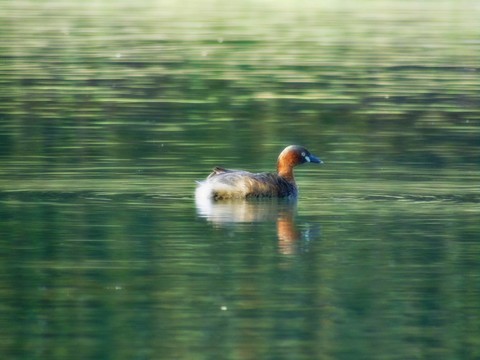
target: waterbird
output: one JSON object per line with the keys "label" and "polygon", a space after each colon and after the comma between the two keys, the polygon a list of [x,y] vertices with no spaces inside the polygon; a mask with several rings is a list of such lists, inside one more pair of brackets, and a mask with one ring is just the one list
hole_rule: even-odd
{"label": "waterbird", "polygon": [[277,161],[277,173],[268,172],[254,173],[242,170],[227,169],[222,167],[215,167],[210,175],[203,181],[197,182],[196,195],[197,201],[199,198],[215,200],[257,198],[290,198],[295,199],[298,195],[298,189],[295,181],[293,169],[295,166],[306,163],[313,163],[322,164],[323,162],[317,157],[309,152],[305,147],[297,145],[289,145],[280,154]]}

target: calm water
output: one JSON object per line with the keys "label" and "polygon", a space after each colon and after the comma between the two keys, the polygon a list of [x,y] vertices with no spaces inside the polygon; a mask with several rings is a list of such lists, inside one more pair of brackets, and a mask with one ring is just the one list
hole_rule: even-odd
{"label": "calm water", "polygon": [[[0,22],[0,354],[11,359],[480,359],[480,40],[480,7],[476,1],[348,1],[339,3],[310,1],[147,1],[3,1]],[[274,169],[276,157],[286,144],[302,144],[325,161],[325,166],[306,165],[296,171],[301,194],[297,204],[280,201],[194,203],[195,180],[203,179],[215,165],[260,171]]]}

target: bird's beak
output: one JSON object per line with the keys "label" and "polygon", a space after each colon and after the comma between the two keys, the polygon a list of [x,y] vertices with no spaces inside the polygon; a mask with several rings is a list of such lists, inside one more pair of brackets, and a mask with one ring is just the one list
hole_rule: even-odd
{"label": "bird's beak", "polygon": [[305,157],[308,162],[314,163],[323,164],[323,161],[321,160],[317,157],[311,154],[310,155]]}

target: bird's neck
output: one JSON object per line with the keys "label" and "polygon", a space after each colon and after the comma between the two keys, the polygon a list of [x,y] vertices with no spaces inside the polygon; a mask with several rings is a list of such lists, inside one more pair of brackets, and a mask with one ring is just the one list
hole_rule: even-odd
{"label": "bird's neck", "polygon": [[292,183],[295,183],[295,180],[293,171],[293,167],[289,165],[283,165],[279,163],[278,165],[277,163],[277,171],[278,175],[284,178],[288,181]]}

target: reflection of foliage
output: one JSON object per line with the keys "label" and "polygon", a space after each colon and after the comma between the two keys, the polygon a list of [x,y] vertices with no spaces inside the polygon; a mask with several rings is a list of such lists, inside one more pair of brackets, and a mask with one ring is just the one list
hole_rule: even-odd
{"label": "reflection of foliage", "polygon": [[[81,358],[93,358],[102,349],[110,354],[149,351],[171,358],[180,349],[187,354],[202,350],[207,352],[240,348],[260,355],[276,343],[295,351],[312,354],[321,350],[335,358],[372,354],[389,356],[393,349],[402,359],[414,354],[456,353],[460,344],[463,351],[477,355],[478,343],[478,256],[480,249],[476,242],[479,226],[476,214],[465,210],[465,203],[452,203],[448,208],[435,202],[379,201],[324,202],[321,210],[326,216],[299,216],[298,223],[321,221],[324,234],[308,244],[306,253],[279,255],[275,221],[242,223],[234,227],[217,227],[203,221],[194,221],[193,205],[189,200],[161,199],[137,195],[103,196],[88,194],[29,193],[2,197],[0,232],[4,241],[0,264],[3,275],[0,290],[7,311],[3,318],[10,339],[22,339],[23,348],[16,342],[1,341],[2,354],[18,353],[31,354],[40,346],[45,351],[54,351],[52,359],[63,359],[65,351],[76,349],[79,338],[87,337],[79,352]],[[458,218],[451,215],[463,212]]]}
{"label": "reflection of foliage", "polygon": [[[2,44],[0,111],[5,127],[0,136],[0,151],[10,157],[3,168],[24,173],[49,168],[51,172],[76,163],[79,172],[95,173],[110,168],[124,173],[134,164],[148,169],[155,162],[173,163],[175,157],[187,155],[178,148],[191,145],[202,149],[199,162],[216,157],[219,149],[241,161],[276,152],[287,143],[320,144],[321,149],[341,158],[357,161],[371,159],[377,165],[387,161],[438,167],[471,163],[479,158],[480,120],[478,110],[480,82],[477,72],[478,48],[454,40],[477,39],[479,35],[475,16],[452,17],[451,11],[437,11],[415,27],[415,19],[403,12],[386,11],[373,22],[364,21],[372,15],[371,8],[350,6],[342,10],[341,21],[329,21],[339,15],[335,8],[316,7],[312,1],[307,8],[316,21],[299,22],[298,18],[265,6],[250,13],[249,6],[236,5],[222,10],[226,13],[197,11],[194,5],[188,10],[177,7],[151,15],[151,9],[140,5],[132,11],[124,5],[115,8],[105,5],[93,9],[74,6],[52,9],[47,23],[41,15],[28,17],[29,27],[10,21],[0,21],[0,31],[9,36]],[[268,8],[273,22],[262,27],[254,26]],[[19,10],[11,3],[2,13],[5,18]],[[438,23],[453,22],[447,34],[439,30]],[[45,10],[32,3],[29,11],[43,15]],[[203,32],[192,31],[193,24],[202,24]],[[272,162],[270,156],[258,160],[267,165]],[[96,15],[77,18],[77,12]],[[237,28],[227,20],[234,15]],[[139,20],[144,31],[135,32]],[[406,19],[413,24],[405,29]],[[167,151],[164,145],[174,146]]]}

